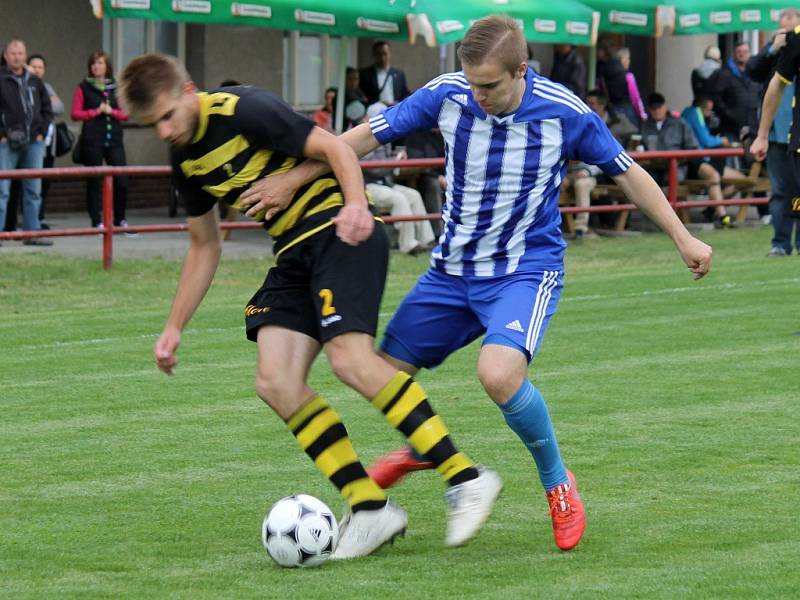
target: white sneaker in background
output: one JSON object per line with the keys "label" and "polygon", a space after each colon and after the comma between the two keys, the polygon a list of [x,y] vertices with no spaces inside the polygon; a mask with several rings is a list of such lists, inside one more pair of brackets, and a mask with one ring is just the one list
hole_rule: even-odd
{"label": "white sneaker in background", "polygon": [[[140,235],[138,233],[125,231],[124,233],[125,237],[132,238],[136,238]],[[127,220],[123,220],[121,221],[120,222],[119,227],[124,228],[128,228],[129,226]]]}
{"label": "white sneaker in background", "polygon": [[340,531],[340,537],[336,548],[331,556],[331,560],[343,560],[366,556],[377,550],[386,543],[390,543],[399,535],[404,535],[408,522],[408,516],[405,510],[390,500],[383,508],[375,510],[365,510],[354,513],[348,512],[339,525]]}

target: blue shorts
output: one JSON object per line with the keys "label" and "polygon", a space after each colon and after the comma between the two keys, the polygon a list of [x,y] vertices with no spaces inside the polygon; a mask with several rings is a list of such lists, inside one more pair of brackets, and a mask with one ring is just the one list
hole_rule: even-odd
{"label": "blue shorts", "polygon": [[543,338],[551,317],[555,314],[563,285],[563,272],[559,270],[531,272],[522,272],[492,277],[455,276],[429,268],[405,298],[388,325],[380,349],[390,356],[418,367],[434,367],[442,363],[446,357],[486,333],[482,344],[500,344],[518,349],[525,354],[528,362],[532,360]]}

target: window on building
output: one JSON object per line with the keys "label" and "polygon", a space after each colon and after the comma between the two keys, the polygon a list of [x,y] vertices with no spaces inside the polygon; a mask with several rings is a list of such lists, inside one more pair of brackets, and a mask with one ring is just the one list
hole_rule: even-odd
{"label": "window on building", "polygon": [[[338,87],[341,74],[346,66],[355,65],[356,45],[340,38],[327,35],[307,34],[296,32],[285,32],[283,43],[283,77],[282,86],[284,98],[298,110],[309,111],[318,109],[323,104],[324,90],[330,87]],[[342,44],[346,45],[345,60],[342,60]]]}
{"label": "window on building", "polygon": [[104,48],[111,53],[115,72],[119,73],[130,60],[142,54],[150,52],[159,52],[176,56],[183,60],[185,53],[185,25],[181,23],[166,22],[132,19],[104,19],[103,24],[103,38]]}

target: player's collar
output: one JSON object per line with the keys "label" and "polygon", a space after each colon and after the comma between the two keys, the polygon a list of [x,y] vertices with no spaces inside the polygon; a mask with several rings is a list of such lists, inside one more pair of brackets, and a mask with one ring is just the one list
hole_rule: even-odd
{"label": "player's collar", "polygon": [[190,143],[197,143],[203,138],[207,130],[209,115],[209,110],[212,100],[207,92],[197,92],[199,103],[199,110],[197,128],[193,137]]}

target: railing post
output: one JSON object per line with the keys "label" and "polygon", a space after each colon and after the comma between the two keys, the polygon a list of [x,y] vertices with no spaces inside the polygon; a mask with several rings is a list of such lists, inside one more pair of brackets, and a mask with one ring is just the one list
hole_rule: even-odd
{"label": "railing post", "polygon": [[678,159],[673,157],[669,159],[668,172],[668,201],[674,210],[678,199]]}
{"label": "railing post", "polygon": [[103,268],[107,270],[111,268],[112,264],[113,246],[113,225],[114,221],[113,208],[113,176],[106,174],[103,178],[102,194],[103,216],[103,223],[104,227],[103,236]]}

